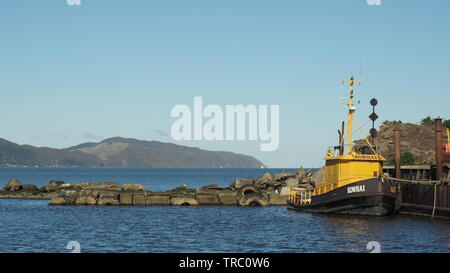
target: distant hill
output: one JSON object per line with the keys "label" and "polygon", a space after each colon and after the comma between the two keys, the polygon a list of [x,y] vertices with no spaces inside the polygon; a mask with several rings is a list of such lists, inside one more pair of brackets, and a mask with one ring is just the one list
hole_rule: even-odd
{"label": "distant hill", "polygon": [[85,143],[64,149],[40,148],[29,145],[20,145],[0,138],[0,166],[7,166],[74,167],[137,167],[170,168],[259,168],[264,165],[258,160],[250,156],[242,155],[229,152],[220,152],[208,151],[200,149],[155,141],[145,141],[127,138],[113,137],[97,143],[91,142]]}

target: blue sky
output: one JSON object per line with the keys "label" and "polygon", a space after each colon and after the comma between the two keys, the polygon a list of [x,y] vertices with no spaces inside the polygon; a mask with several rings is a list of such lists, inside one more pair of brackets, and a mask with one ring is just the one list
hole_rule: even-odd
{"label": "blue sky", "polygon": [[168,135],[174,119],[170,117],[170,110],[177,104],[193,105],[193,96],[202,96],[205,104],[245,104],[280,105],[280,146],[277,152],[259,152],[259,142],[184,141],[175,143],[213,150],[224,150],[253,155],[271,167],[320,166],[327,147],[335,145],[340,122],[345,118],[346,108],[337,98],[348,95],[341,81],[352,73],[359,78],[361,58],[363,85],[356,89],[357,99],[362,101],[356,116],[360,124],[365,124],[371,111],[369,101],[374,96],[380,101],[378,111],[380,121],[390,119],[416,122],[427,116],[449,117],[450,34],[450,2],[445,0],[382,0],[382,6],[369,6],[365,0],[316,0],[312,1],[286,0],[167,0],[163,1],[141,0],[81,0],[81,6],[68,6],[65,0],[6,0],[0,2],[0,137],[17,143],[60,148],[114,136],[174,142]]}

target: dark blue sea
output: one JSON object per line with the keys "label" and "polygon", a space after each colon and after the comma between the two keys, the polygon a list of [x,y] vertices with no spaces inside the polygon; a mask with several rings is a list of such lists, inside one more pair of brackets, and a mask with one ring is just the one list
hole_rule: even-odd
{"label": "dark blue sea", "polygon": [[[25,252],[67,253],[71,251],[66,248],[69,242],[78,242],[81,252],[160,253],[221,252],[264,253],[271,252],[318,253],[351,252],[361,253],[370,252],[367,248],[368,243],[375,241],[382,252],[399,252],[403,253],[428,252],[450,252],[450,220],[433,220],[421,217],[393,216],[381,218],[311,214],[289,211],[284,207],[162,207],[97,207],[51,206],[44,200],[0,200],[0,253]],[[144,184],[147,189],[156,191],[170,189],[185,184],[192,188],[200,187],[209,184],[227,185],[238,177],[256,177],[266,172],[295,171],[275,169],[92,169],[4,168],[0,168],[0,187],[13,178],[17,178],[24,184],[36,184],[40,186],[47,184],[49,180],[61,180],[71,183],[85,181],[94,182],[109,181]]]}

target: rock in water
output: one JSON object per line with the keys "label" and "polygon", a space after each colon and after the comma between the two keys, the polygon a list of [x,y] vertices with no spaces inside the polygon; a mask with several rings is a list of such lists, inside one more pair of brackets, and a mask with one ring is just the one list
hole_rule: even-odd
{"label": "rock in water", "polygon": [[92,189],[103,190],[109,190],[120,191],[121,189],[119,185],[115,182],[101,182],[97,184],[94,183],[90,183],[88,188]]}
{"label": "rock in water", "polygon": [[196,199],[188,197],[173,197],[175,198],[171,198],[170,203],[171,205],[176,206],[198,206],[198,202]]}
{"label": "rock in water", "polygon": [[92,196],[79,196],[77,200],[75,201],[75,205],[96,205],[97,203],[96,199]]}
{"label": "rock in water", "polygon": [[120,204],[119,199],[119,193],[111,192],[102,192],[99,197],[98,204],[99,206],[118,205]]}
{"label": "rock in water", "polygon": [[150,195],[152,196],[147,196],[146,203],[146,205],[170,205],[170,198],[169,196],[159,195]]}
{"label": "rock in water", "polygon": [[184,184],[180,186],[173,189],[172,191],[179,194],[185,194],[188,190],[188,189],[187,185]]}
{"label": "rock in water", "polygon": [[132,205],[133,195],[130,193],[121,193],[119,197],[120,206],[121,205]]}
{"label": "rock in water", "polygon": [[218,192],[213,191],[207,192],[203,191],[197,191],[195,197],[199,205],[218,205],[219,203]]}
{"label": "rock in water", "polygon": [[74,205],[78,197],[78,192],[74,190],[67,190],[60,193],[60,194],[52,198],[49,204],[52,205]]}
{"label": "rock in water", "polygon": [[271,183],[273,179],[273,176],[269,173],[265,173],[264,175],[256,179],[255,185],[259,187],[263,187]]}
{"label": "rock in water", "polygon": [[240,206],[268,206],[269,204],[268,200],[266,199],[262,193],[258,193],[254,192],[252,193],[246,194],[246,195],[241,198],[240,198],[238,202]]}
{"label": "rock in water", "polygon": [[65,182],[61,181],[57,181],[51,180],[53,181],[49,181],[48,185],[44,187],[44,190],[48,192],[52,192],[57,190],[60,189],[61,186],[65,184]]}
{"label": "rock in water", "polygon": [[145,194],[133,194],[133,199],[132,201],[134,206],[145,206],[146,204],[146,198]]}
{"label": "rock in water", "polygon": [[126,191],[144,191],[144,186],[139,184],[130,184],[126,183],[123,185],[123,189]]}
{"label": "rock in water", "polygon": [[25,191],[28,191],[35,192],[39,191],[39,188],[35,185],[31,184],[29,185],[22,185],[21,189]]}
{"label": "rock in water", "polygon": [[18,191],[20,190],[22,186],[21,187],[21,182],[15,178],[14,178],[6,184],[4,188],[4,190],[12,192]]}
{"label": "rock in water", "polygon": [[239,178],[237,179],[229,186],[236,189],[240,189],[242,187],[246,185],[250,185],[254,183],[254,182],[253,178]]}
{"label": "rock in water", "polygon": [[222,190],[223,188],[216,184],[211,184],[213,185],[209,185],[202,187],[202,189],[209,190]]}
{"label": "rock in water", "polygon": [[237,205],[236,192],[232,191],[223,191],[218,194],[218,197],[221,205],[229,206],[233,205]]}
{"label": "rock in water", "polygon": [[281,189],[280,196],[289,196],[291,192],[292,188],[290,187],[284,187]]}
{"label": "rock in water", "polygon": [[290,178],[294,178],[298,175],[295,173],[278,173],[274,175],[273,180],[278,181],[282,181],[286,180]]}
{"label": "rock in water", "polygon": [[81,189],[86,189],[90,187],[90,183],[85,181],[86,182],[81,182],[77,184],[75,184],[75,187]]}
{"label": "rock in water", "polygon": [[287,180],[286,181],[285,183],[286,187],[298,187],[299,183],[299,182],[300,181],[295,178],[291,178]]}
{"label": "rock in water", "polygon": [[117,188],[119,187],[118,183],[114,182],[101,182],[100,181],[99,186],[102,186],[106,188]]}
{"label": "rock in water", "polygon": [[53,198],[52,198],[49,204],[52,205],[66,205],[68,204],[66,200],[62,197],[61,196],[57,196]]}
{"label": "rock in water", "polygon": [[96,205],[97,203],[97,197],[99,196],[99,192],[94,190],[84,190],[79,193],[78,197],[75,201],[75,205]]}
{"label": "rock in water", "polygon": [[308,177],[308,172],[306,171],[302,168],[301,169],[297,171],[297,179],[300,183],[301,182]]}
{"label": "rock in water", "polygon": [[317,171],[310,177],[312,181],[315,185],[319,185],[324,183],[324,173],[325,167],[323,167]]}
{"label": "rock in water", "polygon": [[279,206],[287,205],[287,196],[283,196],[279,194],[274,193],[274,192],[269,194],[269,203],[270,205]]}

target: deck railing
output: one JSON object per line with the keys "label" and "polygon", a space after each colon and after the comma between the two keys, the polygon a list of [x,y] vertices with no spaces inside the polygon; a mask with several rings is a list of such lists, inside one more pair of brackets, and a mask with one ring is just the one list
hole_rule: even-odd
{"label": "deck railing", "polygon": [[337,188],[338,188],[338,184],[336,183],[332,184],[328,184],[321,186],[317,186],[314,191],[315,193],[315,195],[321,195],[331,191]]}
{"label": "deck railing", "polygon": [[301,205],[304,204],[310,204],[313,196],[315,196],[315,194],[314,190],[296,189],[292,189],[290,194],[288,198],[289,201],[293,203]]}

